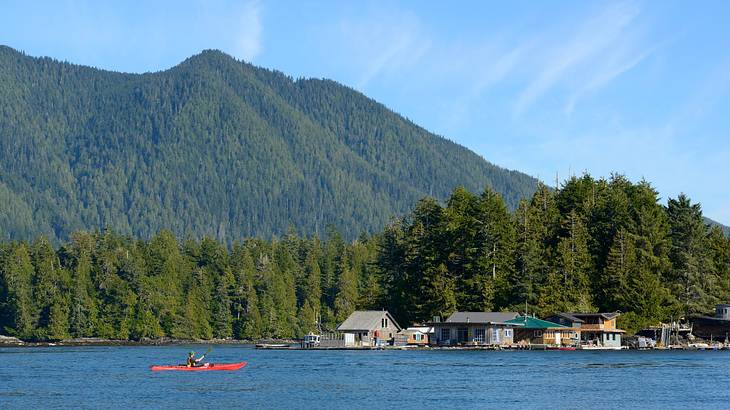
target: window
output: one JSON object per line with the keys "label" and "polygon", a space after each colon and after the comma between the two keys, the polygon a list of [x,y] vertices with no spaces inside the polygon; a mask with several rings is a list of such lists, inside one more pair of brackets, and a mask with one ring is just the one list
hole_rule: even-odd
{"label": "window", "polygon": [[504,330],[503,334],[505,338],[512,338],[513,336],[513,329],[504,329]]}
{"label": "window", "polygon": [[468,339],[468,328],[460,328],[458,329],[457,330],[457,341],[460,342],[466,342]]}
{"label": "window", "polygon": [[386,318],[384,319],[385,323],[384,327],[386,327],[387,329],[388,325],[388,319]]}
{"label": "window", "polygon": [[450,339],[450,329],[448,328],[442,328],[441,330],[441,334],[440,339],[444,341]]}
{"label": "window", "polygon": [[535,330],[534,333],[534,337],[542,337],[543,335],[543,334],[542,330]]}
{"label": "window", "polygon": [[474,331],[474,341],[480,343],[484,343],[486,334],[485,336],[486,330],[483,328],[476,328]]}

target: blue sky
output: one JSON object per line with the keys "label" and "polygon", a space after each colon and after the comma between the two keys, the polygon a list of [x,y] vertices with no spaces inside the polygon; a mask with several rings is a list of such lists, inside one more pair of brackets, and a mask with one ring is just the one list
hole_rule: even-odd
{"label": "blue sky", "polygon": [[25,52],[118,71],[141,72],[166,69],[205,48],[215,48],[255,64],[280,70],[295,77],[326,77],[354,87],[428,129],[469,147],[490,161],[550,181],[586,171],[598,177],[619,171],[634,180],[645,178],[659,190],[664,200],[683,192],[702,204],[706,215],[730,225],[730,23],[730,1],[638,1],[617,2],[565,1],[463,2],[425,1],[381,2],[355,1],[320,2],[252,1],[228,2],[179,1],[143,2],[67,1],[32,2],[5,0],[0,11],[0,42]]}

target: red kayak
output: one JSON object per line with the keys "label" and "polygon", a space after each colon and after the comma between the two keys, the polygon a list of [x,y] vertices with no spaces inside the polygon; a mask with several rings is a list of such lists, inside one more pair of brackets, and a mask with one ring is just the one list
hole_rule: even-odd
{"label": "red kayak", "polygon": [[237,363],[206,363],[202,366],[190,367],[183,365],[154,365],[149,367],[153,371],[232,371],[240,369],[248,364],[246,362],[241,362]]}

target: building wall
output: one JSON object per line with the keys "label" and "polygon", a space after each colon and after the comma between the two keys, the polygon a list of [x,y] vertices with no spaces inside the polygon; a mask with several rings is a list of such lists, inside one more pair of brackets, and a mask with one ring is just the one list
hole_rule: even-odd
{"label": "building wall", "polygon": [[[435,345],[508,345],[513,344],[514,338],[514,330],[510,327],[495,325],[473,324],[466,325],[464,324],[456,324],[443,323],[434,325],[435,332],[430,342]],[[448,338],[444,332],[448,330]]]}

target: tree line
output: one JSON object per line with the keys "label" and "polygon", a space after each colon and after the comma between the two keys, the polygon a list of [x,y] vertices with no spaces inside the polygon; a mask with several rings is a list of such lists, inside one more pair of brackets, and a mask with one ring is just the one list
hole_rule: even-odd
{"label": "tree line", "polygon": [[515,212],[510,212],[500,195],[488,188],[478,195],[458,187],[443,204],[430,197],[420,200],[409,215],[394,220],[380,232],[348,242],[332,227],[321,237],[303,237],[292,231],[278,240],[249,239],[229,245],[210,237],[180,240],[167,230],[145,240],[111,232],[77,232],[57,248],[43,235],[32,241],[7,241],[0,244],[0,333],[36,340],[56,340],[74,337],[125,339],[168,337],[183,339],[235,338],[239,339],[292,338],[317,330],[317,323],[331,331],[355,309],[389,309],[401,324],[430,320],[457,310],[518,310],[543,315],[563,311],[622,311],[621,325],[630,330],[672,318],[710,312],[715,303],[730,300],[730,240],[718,229],[704,225],[700,206],[682,195],[661,205],[656,190],[646,182],[633,183],[621,176],[598,180],[586,175],[566,181],[558,190],[541,185],[531,199],[522,201]]}

